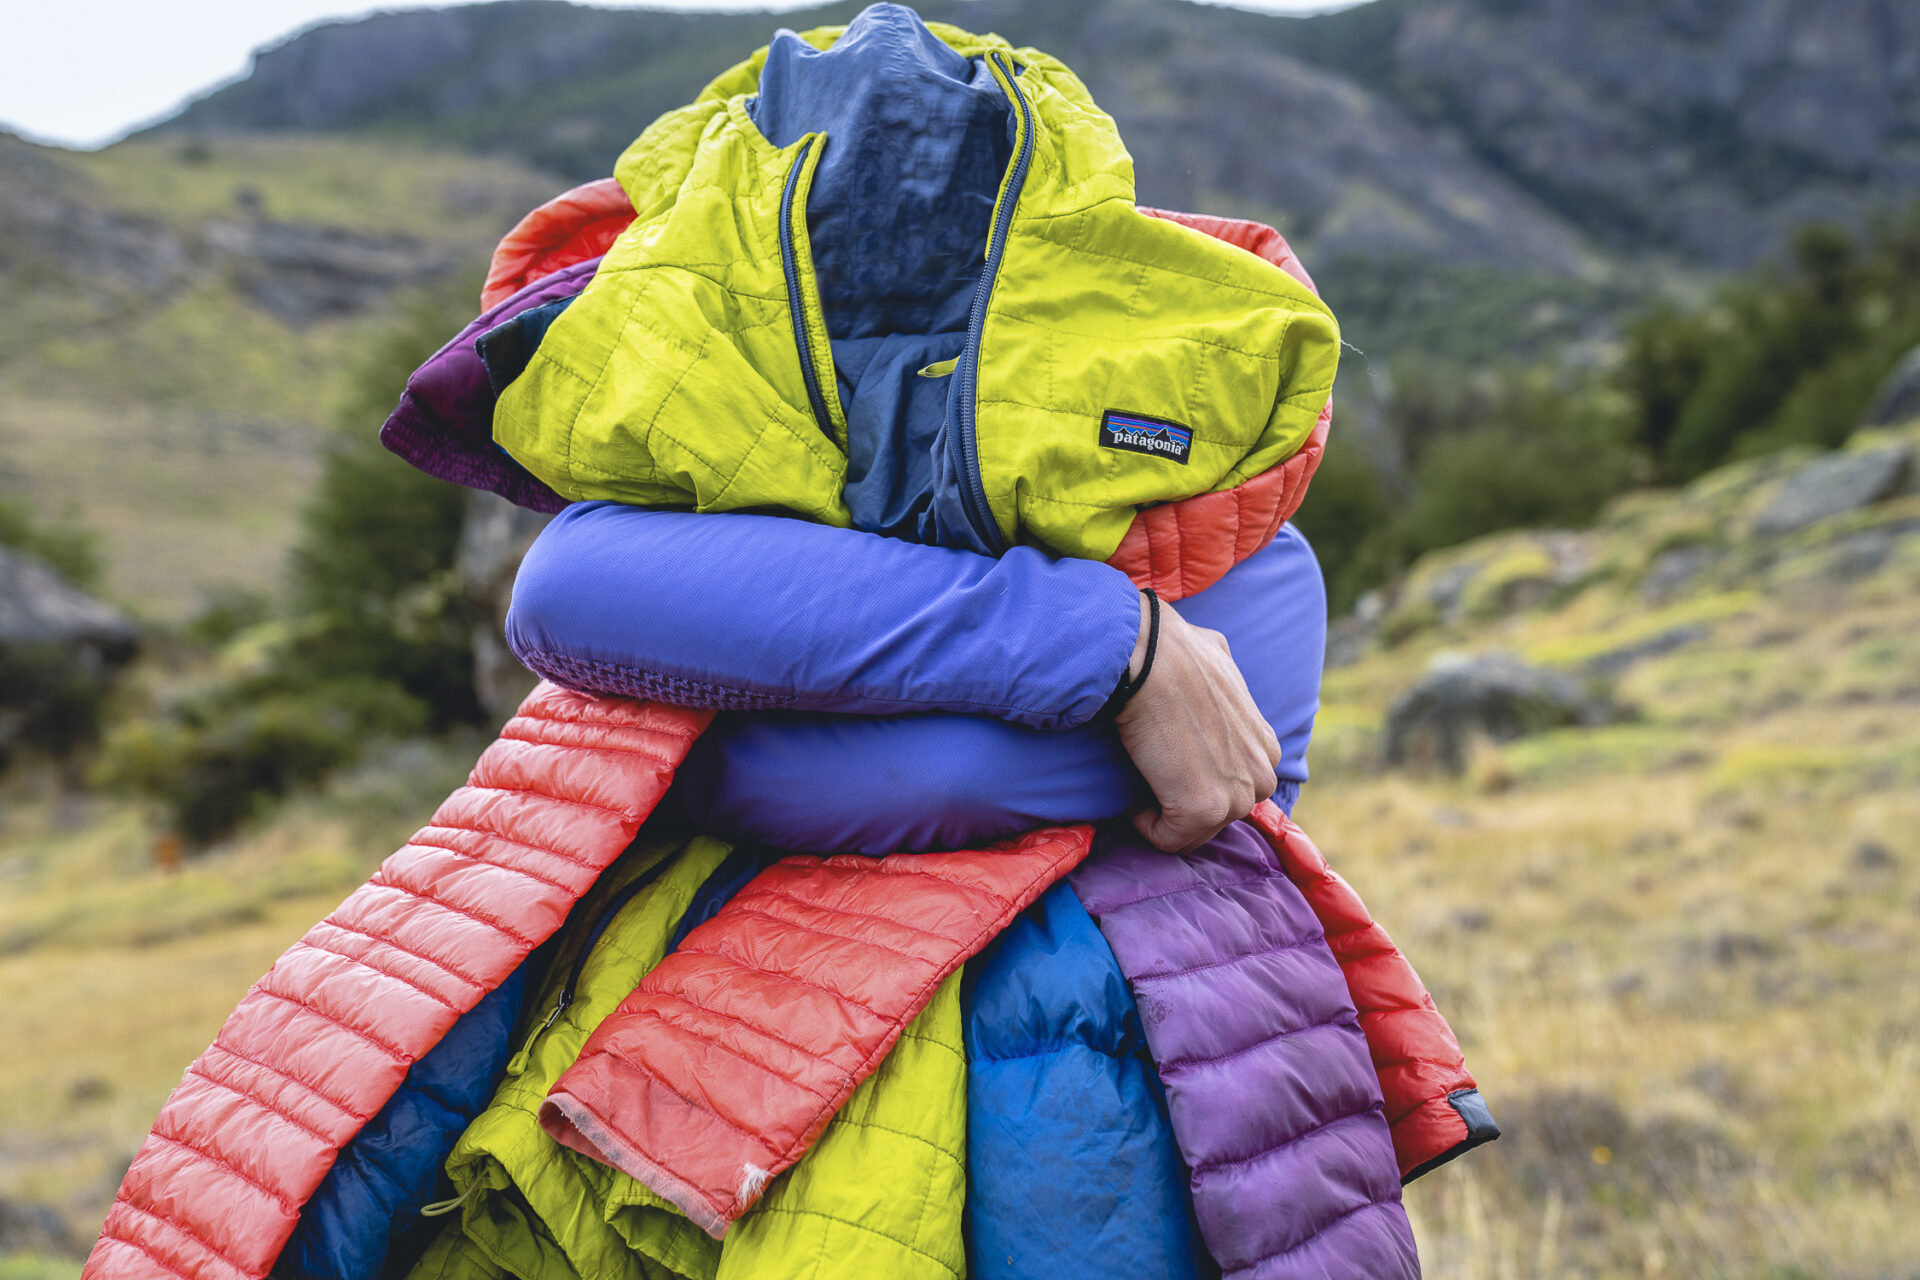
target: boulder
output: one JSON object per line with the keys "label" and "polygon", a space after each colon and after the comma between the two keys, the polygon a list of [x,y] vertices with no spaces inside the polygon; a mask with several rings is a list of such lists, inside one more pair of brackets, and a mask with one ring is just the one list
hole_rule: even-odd
{"label": "boulder", "polygon": [[0,766],[17,747],[31,746],[57,756],[67,756],[94,733],[100,697],[136,651],[141,633],[124,614],[75,587],[40,559],[0,545]]}
{"label": "boulder", "polygon": [[1393,701],[1387,715],[1383,746],[1387,765],[1459,775],[1466,770],[1471,743],[1478,737],[1500,742],[1552,728],[1603,723],[1615,716],[1610,699],[1592,696],[1569,676],[1527,663],[1512,654],[1496,651],[1473,657],[1451,654],[1437,659],[1427,674]]}
{"label": "boulder", "polygon": [[[48,1206],[26,1201],[0,1198],[0,1260],[12,1255],[46,1258],[74,1258],[84,1255],[85,1249],[79,1238],[57,1211]],[[1,1268],[9,1276],[14,1273]]]}
{"label": "boulder", "polygon": [[456,564],[466,594],[480,618],[473,636],[475,692],[487,714],[503,721],[512,714],[536,681],[518,662],[504,643],[504,626],[519,565],[529,546],[552,517],[520,508],[490,493],[475,491],[470,496]]}
{"label": "boulder", "polygon": [[140,635],[137,626],[121,612],[78,589],[37,557],[0,545],[0,649],[47,645],[65,649],[100,667],[117,667],[131,657]]}
{"label": "boulder", "polygon": [[1720,551],[1712,545],[1694,543],[1669,548],[1655,556],[1646,569],[1639,583],[1640,596],[1648,604],[1659,605],[1685,595],[1720,558]]}
{"label": "boulder", "polygon": [[1880,384],[1860,424],[1864,428],[1895,426],[1920,417],[1920,346],[1915,346],[1895,367]]}
{"label": "boulder", "polygon": [[1912,446],[1900,440],[1863,449],[1842,451],[1812,460],[1788,475],[1753,523],[1753,532],[1764,534],[1790,533],[1823,520],[1877,503],[1899,492],[1912,460]]}

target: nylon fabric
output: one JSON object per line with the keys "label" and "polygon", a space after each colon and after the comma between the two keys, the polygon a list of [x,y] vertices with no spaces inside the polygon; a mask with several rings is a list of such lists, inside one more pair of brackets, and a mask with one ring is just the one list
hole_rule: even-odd
{"label": "nylon fabric", "polygon": [[1497,1138],[1499,1132],[1481,1104],[1471,1126],[1451,1095],[1478,1091],[1457,1040],[1413,968],[1346,881],[1331,869],[1324,855],[1291,818],[1270,805],[1261,805],[1247,821],[1266,838],[1291,882],[1302,892],[1324,928],[1330,948],[1342,967],[1376,1066],[1400,1172],[1408,1180],[1468,1148]]}
{"label": "nylon fabric", "polygon": [[968,967],[965,995],[968,1104],[970,1274],[980,1280],[1072,1280],[1132,1276],[1180,1280],[1218,1274],[1199,1239],[1186,1189],[1187,1175],[1128,986],[1109,948],[1071,888],[1062,883],[1049,890]]}
{"label": "nylon fabric", "polygon": [[[1149,796],[1110,725],[1102,722],[1046,733],[983,717],[928,712],[919,716],[873,717],[842,714],[722,715],[692,751],[679,774],[679,794],[701,829],[782,847],[884,853],[899,849],[961,848],[1045,825],[1112,818]],[[1226,636],[1255,701],[1282,741],[1278,780],[1293,788],[1305,781],[1326,627],[1325,589],[1312,550],[1289,526],[1204,592],[1178,605],[1183,617]],[[866,563],[864,538],[833,560],[816,560],[823,578],[815,593],[830,614],[837,600],[916,599],[945,591],[934,575],[888,579],[885,563]],[[780,625],[752,593],[726,581],[709,584],[710,611],[690,629],[705,637],[709,623],[731,622],[712,633],[764,634]],[[666,553],[673,540],[646,536],[660,524],[636,519],[625,524],[630,536],[602,549],[619,565],[647,564],[668,575],[686,560]],[[1072,628],[1052,629],[1051,617],[1015,613],[1015,629],[1002,633],[1007,647],[1029,659],[1077,645]],[[579,644],[570,619],[548,615],[541,624],[546,643],[571,650]],[[558,556],[570,578],[591,579],[601,567],[593,561]],[[1137,607],[1127,603],[1112,624],[1129,640],[1137,631]],[[812,665],[821,677],[835,680],[833,650],[823,642]],[[915,677],[937,688],[942,668],[923,667]],[[661,517],[718,524],[740,516]],[[537,595],[558,600],[561,593],[543,583]],[[759,550],[774,552],[775,525]],[[751,555],[754,538],[737,544]]]}
{"label": "nylon fabric", "polygon": [[415,1063],[396,1094],[339,1155],[303,1212],[298,1227],[278,1259],[275,1271],[309,1280],[371,1280],[380,1274],[395,1239],[415,1222],[419,1209],[433,1199],[442,1164],[460,1135],[482,1110],[507,1063],[525,994],[527,968],[539,962],[531,958],[457,1021],[433,1049]]}
{"label": "nylon fabric", "polygon": [[[982,486],[995,528],[974,534],[1100,560],[1114,552],[1139,506],[1230,488],[1288,459],[1308,440],[1332,384],[1338,336],[1327,310],[1293,276],[1250,253],[1133,209],[1131,164],[1111,125],[1067,69],[1046,55],[938,25],[931,30],[961,56],[1018,68],[1017,81],[996,70],[1001,90],[1024,104],[1015,114],[1019,154],[1000,184],[1005,251],[983,281],[976,382],[956,375],[934,456],[936,505],[962,481]],[[831,377],[809,390],[801,358],[831,370],[808,228],[782,219],[791,175],[795,200],[805,202],[819,171],[818,133],[778,148],[744,110],[767,60],[764,50],[645,132],[615,168],[638,212],[574,307],[558,319],[527,370],[499,400],[494,438],[560,494],[714,510],[777,506],[825,523],[847,526],[845,415]],[[1097,426],[1109,407],[1188,423],[1196,431],[1187,464],[1100,447]],[[978,477],[946,475],[965,425],[974,422]],[[935,510],[937,541],[966,542]],[[828,48],[842,29],[820,29],[799,38]],[[825,422],[811,404],[825,394]],[[1109,403],[1119,387],[1132,403]]]}
{"label": "nylon fabric", "polygon": [[602,692],[647,690],[697,705],[885,715],[940,708],[987,715],[1045,729],[1072,727],[1094,719],[1124,672],[1138,631],[1139,597],[1123,576],[1108,567],[1019,548],[998,559],[768,516],[738,513],[716,518],[594,502],[570,507],[543,530],[523,560],[507,621],[507,643],[525,664]]}
{"label": "nylon fabric", "polygon": [[541,1123],[559,1142],[630,1173],[663,1196],[717,1240],[760,1199],[768,1180],[794,1165],[943,982],[1044,891],[1086,856],[1091,829],[1050,828],[987,850],[944,854],[784,859],[757,877],[646,978],[597,1031],[541,1107]]}
{"label": "nylon fabric", "polygon": [[611,177],[582,185],[551,199],[524,217],[495,247],[482,293],[482,309],[492,309],[539,280],[601,255],[633,219],[633,207],[626,193]]}
{"label": "nylon fabric", "polygon": [[427,827],[300,941],[251,989],[166,1103],[121,1184],[83,1276],[265,1277],[337,1154],[387,1103],[418,1059],[561,924],[573,903],[623,850],[667,788],[673,770],[710,713],[596,699],[544,685],[534,691]]}
{"label": "nylon fabric", "polygon": [[1404,1209],[1380,1084],[1347,982],[1309,903],[1288,877],[1274,848],[1253,827],[1237,822],[1193,854],[1174,858],[1144,845],[1130,828],[1110,823],[1070,882],[1108,942],[1134,993],[1146,1041],[1166,1090],[1168,1114],[1191,1176],[1193,1206],[1206,1247],[1230,1280],[1385,1280],[1419,1276],[1418,1258]]}
{"label": "nylon fabric", "polygon": [[[957,977],[942,986],[878,1071],[856,1090],[807,1155],[789,1174],[771,1182],[761,1205],[721,1243],[712,1240],[651,1191],[617,1169],[557,1145],[538,1124],[541,1101],[627,991],[657,966],[678,923],[728,857],[726,845],[702,837],[681,849],[658,845],[630,852],[582,907],[582,922],[597,918],[603,904],[665,857],[667,872],[623,907],[587,956],[573,1000],[549,1028],[533,1031],[518,1066],[456,1148],[448,1166],[456,1191],[466,1197],[458,1219],[416,1264],[410,1280],[512,1275],[524,1280],[656,1280],[669,1275],[699,1280],[773,1280],[793,1274],[794,1261],[834,1257],[839,1275],[948,1280],[960,1274],[964,1147],[965,1064],[960,1048]],[[553,1007],[573,958],[563,948],[543,996],[532,1007],[533,1026]]]}
{"label": "nylon fabric", "polygon": [[566,501],[534,477],[492,442],[491,425],[497,394],[475,344],[485,334],[518,315],[576,296],[592,277],[600,259],[593,257],[567,266],[495,301],[411,375],[397,406],[381,428],[382,445],[423,472],[449,482],[497,494],[522,507],[546,513],[558,512]]}
{"label": "nylon fabric", "polygon": [[[515,259],[504,242],[495,264],[503,279],[518,281],[519,293],[487,296],[488,311],[418,371],[382,433],[382,443],[414,465],[442,479],[501,494],[520,505],[544,512],[558,511],[566,502],[491,442],[496,394],[472,348],[477,337],[502,321],[558,298],[573,298],[587,284],[604,248],[593,231],[603,203],[616,200],[630,224],[632,205],[611,177],[576,189],[551,205],[584,210],[578,225],[542,206],[513,233],[525,243],[545,234],[552,275],[531,282],[513,275]],[[1253,553],[1296,511],[1322,456],[1331,419],[1330,399],[1301,449],[1287,461],[1231,489],[1139,509],[1108,563],[1173,602],[1200,592],[1236,561]],[[1312,289],[1310,279],[1280,233],[1260,223],[1142,208],[1144,215],[1187,226],[1262,257]],[[866,365],[858,340],[846,340],[835,357],[841,397],[869,396],[867,409],[884,409],[885,385],[859,388]],[[862,443],[850,462],[850,484],[864,484],[868,468],[886,471],[897,462],[886,450],[861,456]],[[919,377],[916,369],[905,391],[890,392],[909,399],[936,392],[942,380]],[[871,518],[878,527],[893,528],[901,522],[886,513]],[[905,371],[887,366],[892,376],[905,382]],[[890,492],[893,481],[882,477],[881,487]],[[631,696],[636,687],[613,690]]]}
{"label": "nylon fabric", "polygon": [[[606,875],[582,905],[578,927],[569,930],[538,999],[531,1003],[521,1051],[492,1100],[455,1145],[446,1167],[461,1204],[457,1230],[490,1265],[524,1280],[556,1280],[576,1276],[652,1280],[666,1274],[712,1276],[717,1259],[703,1235],[644,1188],[609,1167],[560,1148],[540,1128],[537,1116],[544,1094],[574,1060],[591,1032],[665,954],[667,943],[700,886],[730,853],[729,845],[703,837],[686,844],[662,838],[635,845]],[[544,1030],[592,925],[620,891],[651,872],[658,877],[619,909],[586,956],[571,1002]],[[439,1265],[432,1250],[414,1274]]]}

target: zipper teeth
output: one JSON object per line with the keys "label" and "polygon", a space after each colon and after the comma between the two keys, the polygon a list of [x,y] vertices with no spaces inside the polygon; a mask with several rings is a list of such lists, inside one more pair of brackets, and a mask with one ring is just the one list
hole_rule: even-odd
{"label": "zipper teeth", "polygon": [[602,910],[572,966],[566,984],[560,993],[542,1031],[546,1029],[573,1000],[587,962],[612,920],[637,894],[656,881],[667,865],[674,859],[670,855],[616,893]]}
{"label": "zipper teeth", "polygon": [[811,408],[819,428],[830,440],[833,436],[832,424],[819,384],[806,324],[793,238],[793,207],[800,176],[815,141],[810,138],[803,145],[788,175],[781,202],[780,237],[784,273],[786,278],[792,322],[804,380]]}
{"label": "zipper teeth", "polygon": [[983,334],[985,314],[1019,194],[1029,165],[1033,147],[1033,123],[1031,111],[1011,67],[996,50],[988,59],[1002,73],[1021,117],[1021,147],[1014,160],[1014,172],[1001,206],[996,211],[981,279],[977,287],[969,323],[969,336],[958,367],[964,382],[959,389],[962,420],[959,440],[968,486],[964,494],[979,531],[996,553],[1006,549],[987,497],[979,469],[977,435],[977,397],[978,349]]}

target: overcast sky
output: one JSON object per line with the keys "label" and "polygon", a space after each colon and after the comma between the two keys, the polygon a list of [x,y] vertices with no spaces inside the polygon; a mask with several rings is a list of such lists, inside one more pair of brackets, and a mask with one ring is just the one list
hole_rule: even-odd
{"label": "overcast sky", "polygon": [[[167,113],[192,96],[247,71],[251,52],[315,23],[374,11],[435,6],[403,0],[379,4],[315,0],[25,0],[0,4],[0,126],[39,141],[79,147],[98,146]],[[715,10],[778,10],[804,6],[780,0],[644,0],[644,4],[607,0],[604,6]],[[1283,12],[1306,12],[1344,7],[1357,0],[1239,0],[1237,7]]]}

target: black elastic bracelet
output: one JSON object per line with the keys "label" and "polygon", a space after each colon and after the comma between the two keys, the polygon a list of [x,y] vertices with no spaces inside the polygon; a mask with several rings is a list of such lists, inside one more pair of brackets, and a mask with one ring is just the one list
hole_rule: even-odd
{"label": "black elastic bracelet", "polygon": [[1160,598],[1151,587],[1141,589],[1141,594],[1147,599],[1149,608],[1149,623],[1146,649],[1139,674],[1130,680],[1124,669],[1114,691],[1100,713],[1105,718],[1113,718],[1141,688],[1150,674],[1154,663],[1160,626]]}

